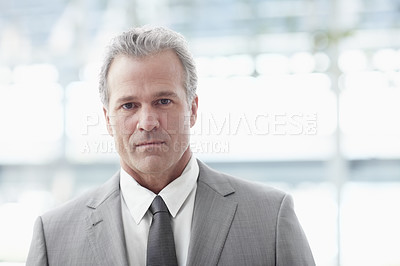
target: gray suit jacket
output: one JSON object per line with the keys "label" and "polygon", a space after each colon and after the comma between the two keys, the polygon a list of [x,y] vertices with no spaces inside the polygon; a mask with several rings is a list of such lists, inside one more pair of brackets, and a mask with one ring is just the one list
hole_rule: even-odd
{"label": "gray suit jacket", "polygon": [[[187,265],[275,265],[286,266],[315,265],[309,245],[293,209],[293,202],[290,196],[275,189],[237,179],[213,170],[199,162],[200,170],[193,217],[192,232]],[[119,181],[119,172],[113,178],[99,188],[88,193],[38,218],[35,224],[33,237],[26,265],[121,265],[127,265],[127,255],[122,220]]]}

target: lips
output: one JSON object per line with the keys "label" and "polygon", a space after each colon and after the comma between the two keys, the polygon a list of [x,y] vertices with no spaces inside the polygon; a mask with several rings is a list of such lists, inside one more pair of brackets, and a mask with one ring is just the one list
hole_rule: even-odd
{"label": "lips", "polygon": [[166,143],[163,141],[156,140],[154,141],[147,141],[139,143],[134,146],[139,147],[149,147],[161,145]]}

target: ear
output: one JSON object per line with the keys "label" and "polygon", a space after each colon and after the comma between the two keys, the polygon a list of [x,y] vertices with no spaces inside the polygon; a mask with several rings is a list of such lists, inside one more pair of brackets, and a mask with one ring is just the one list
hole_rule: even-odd
{"label": "ear", "polygon": [[103,108],[103,112],[105,117],[107,129],[109,134],[113,137],[113,132],[111,124],[108,110],[104,107]]}
{"label": "ear", "polygon": [[198,103],[198,96],[196,95],[192,102],[191,107],[191,112],[190,125],[192,128],[195,124],[197,119]]}

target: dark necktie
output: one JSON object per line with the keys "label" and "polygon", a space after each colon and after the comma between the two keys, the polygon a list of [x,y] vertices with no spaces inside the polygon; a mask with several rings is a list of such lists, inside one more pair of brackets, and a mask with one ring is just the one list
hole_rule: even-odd
{"label": "dark necktie", "polygon": [[153,215],[152,223],[150,229],[148,238],[147,255],[147,266],[157,266],[166,265],[170,266],[174,265],[178,265],[175,251],[175,247],[173,233],[170,221],[170,215],[168,209],[163,200],[160,196],[156,196],[151,205],[149,209]]}

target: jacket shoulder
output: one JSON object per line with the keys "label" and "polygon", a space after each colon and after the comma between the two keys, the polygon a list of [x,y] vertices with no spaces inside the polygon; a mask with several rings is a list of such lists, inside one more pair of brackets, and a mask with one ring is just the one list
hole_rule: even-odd
{"label": "jacket shoulder", "polygon": [[117,173],[105,183],[98,187],[90,189],[82,194],[45,213],[41,216],[44,223],[49,222],[55,222],[60,220],[69,221],[72,219],[76,219],[88,209],[86,208],[95,208],[102,204],[107,198],[117,195],[119,195],[119,173]]}
{"label": "jacket shoulder", "polygon": [[199,161],[200,172],[202,177],[198,182],[203,182],[215,190],[220,191],[231,191],[230,196],[236,197],[240,197],[241,200],[250,200],[252,201],[256,199],[263,200],[275,201],[280,202],[288,195],[287,193],[264,183],[251,181],[247,180],[224,173],[213,169],[209,167],[203,163]]}

